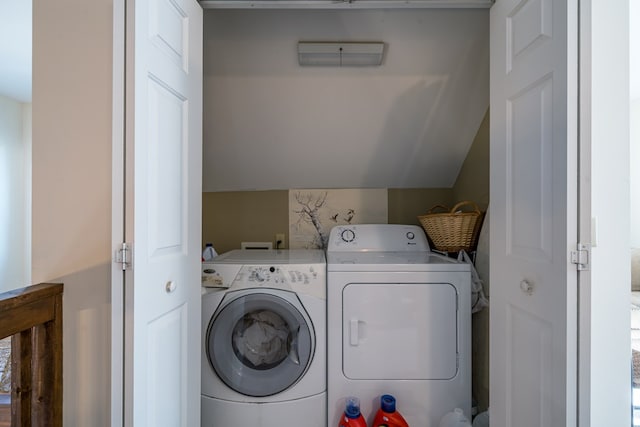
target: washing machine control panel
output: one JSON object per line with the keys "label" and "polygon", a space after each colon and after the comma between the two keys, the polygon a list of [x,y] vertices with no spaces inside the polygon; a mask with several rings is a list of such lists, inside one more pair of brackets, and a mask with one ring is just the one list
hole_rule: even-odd
{"label": "washing machine control panel", "polygon": [[262,265],[244,265],[239,268],[231,278],[226,278],[225,282],[229,282],[229,287],[233,289],[254,288],[270,288],[290,290],[301,293],[313,295],[320,297],[325,297],[326,293],[326,268],[325,264],[303,264],[299,265],[291,264],[275,264],[273,265],[266,264]]}
{"label": "washing machine control panel", "polygon": [[317,276],[317,272],[311,267],[309,271],[297,269],[284,269],[279,266],[245,266],[239,273],[245,277],[237,277],[236,280],[244,280],[255,285],[267,285],[287,283],[294,283],[309,284],[311,279],[315,276]]}

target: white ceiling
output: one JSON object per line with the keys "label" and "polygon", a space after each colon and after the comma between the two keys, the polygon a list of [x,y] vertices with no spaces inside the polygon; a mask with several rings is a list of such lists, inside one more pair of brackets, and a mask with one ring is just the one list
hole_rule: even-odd
{"label": "white ceiling", "polygon": [[27,103],[31,102],[32,94],[31,86],[32,72],[32,0],[0,0],[0,95]]}

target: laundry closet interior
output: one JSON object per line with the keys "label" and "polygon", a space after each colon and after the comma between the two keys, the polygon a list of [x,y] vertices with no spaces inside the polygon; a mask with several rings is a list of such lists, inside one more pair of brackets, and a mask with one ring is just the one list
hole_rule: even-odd
{"label": "laundry closet interior", "polygon": [[[204,9],[203,78],[203,188],[202,243],[213,242],[218,254],[239,248],[242,242],[273,242],[276,233],[285,233],[284,249],[289,247],[289,189],[386,189],[389,224],[419,224],[417,217],[435,205],[452,206],[460,200],[474,200],[484,212],[489,201],[489,2],[449,2],[418,2],[411,8],[408,3],[387,1],[364,7],[355,3],[336,3],[336,7],[303,6],[304,2],[268,2],[271,7],[255,7],[246,2],[204,2],[200,2]],[[385,46],[381,65],[352,67],[299,65],[297,48],[299,42],[381,42]],[[472,316],[473,392],[479,412],[487,409],[489,397],[488,314],[488,308]],[[478,269],[488,294],[488,246],[477,253]]]}

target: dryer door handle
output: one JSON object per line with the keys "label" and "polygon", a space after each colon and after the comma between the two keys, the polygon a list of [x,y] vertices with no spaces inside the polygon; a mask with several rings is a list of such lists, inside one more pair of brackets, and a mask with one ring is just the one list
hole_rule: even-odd
{"label": "dryer door handle", "polygon": [[353,346],[358,346],[359,342],[359,322],[357,318],[351,318],[350,323],[350,344]]}

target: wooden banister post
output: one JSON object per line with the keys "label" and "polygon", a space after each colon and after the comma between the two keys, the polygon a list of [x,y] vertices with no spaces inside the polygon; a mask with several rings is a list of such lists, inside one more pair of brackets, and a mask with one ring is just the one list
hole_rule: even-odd
{"label": "wooden banister post", "polygon": [[0,312],[4,313],[0,327],[0,338],[12,336],[12,367],[11,423],[12,427],[25,426],[62,427],[62,300],[63,284],[40,284],[0,294]]}
{"label": "wooden banister post", "polygon": [[11,420],[12,426],[31,426],[31,388],[32,372],[31,368],[32,350],[31,342],[32,338],[31,328],[12,336],[12,348],[11,355],[12,359],[11,368]]}
{"label": "wooden banister post", "polygon": [[63,427],[63,331],[63,306],[62,293],[55,295],[55,312],[53,321],[48,324],[48,334],[50,335],[53,345],[51,349],[52,353],[52,367],[53,371],[51,374],[53,383],[51,408],[52,424],[53,427]]}

